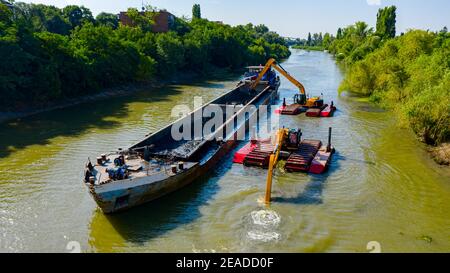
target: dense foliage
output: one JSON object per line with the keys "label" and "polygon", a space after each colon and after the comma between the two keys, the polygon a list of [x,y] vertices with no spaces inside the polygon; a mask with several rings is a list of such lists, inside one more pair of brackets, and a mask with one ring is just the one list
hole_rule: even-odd
{"label": "dense foliage", "polygon": [[194,4],[192,10],[192,18],[199,19],[201,19],[201,8],[199,4]]}
{"label": "dense foliage", "polygon": [[395,6],[391,6],[383,9],[380,9],[377,15],[377,22],[376,26],[377,34],[378,35],[382,38],[394,38],[396,34],[396,8]]}
{"label": "dense foliage", "polygon": [[439,144],[450,140],[450,35],[445,28],[437,33],[419,30],[412,30],[395,38],[395,6],[380,10],[378,14],[377,27],[376,31],[368,27],[367,23],[361,22],[340,30],[335,41],[328,48],[345,66],[347,70],[344,81],[341,86],[341,90],[348,90],[370,96],[371,100],[396,111],[404,122],[410,125],[413,130],[428,144]]}
{"label": "dense foliage", "polygon": [[319,33],[313,33],[315,34],[308,33],[308,35],[307,39],[298,39],[292,44],[293,48],[301,49],[318,50],[323,50],[329,47],[331,44],[335,39],[335,37],[329,33],[325,33],[324,36],[321,32]]}
{"label": "dense foliage", "polygon": [[0,106],[12,109],[33,104],[42,105],[54,100],[94,93],[104,88],[135,81],[147,81],[172,76],[176,72],[187,70],[202,73],[212,66],[235,69],[246,65],[263,63],[270,57],[281,59],[288,57],[290,53],[283,38],[266,27],[249,25],[232,27],[227,25],[197,18],[190,20],[176,18],[170,32],[157,34],[152,32],[153,16],[151,12],[143,14],[133,9],[127,10],[134,23],[133,27],[120,25],[116,15],[101,13],[95,18],[87,8],[75,6],[68,6],[62,9],[51,6],[20,3],[15,3],[13,10],[0,3],[0,84]]}

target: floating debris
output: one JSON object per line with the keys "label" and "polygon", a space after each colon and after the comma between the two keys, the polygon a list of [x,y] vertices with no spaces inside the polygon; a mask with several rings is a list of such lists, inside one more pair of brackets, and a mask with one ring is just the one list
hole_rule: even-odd
{"label": "floating debris", "polygon": [[433,238],[429,236],[423,235],[417,239],[422,240],[427,242],[427,243],[431,244],[433,242]]}

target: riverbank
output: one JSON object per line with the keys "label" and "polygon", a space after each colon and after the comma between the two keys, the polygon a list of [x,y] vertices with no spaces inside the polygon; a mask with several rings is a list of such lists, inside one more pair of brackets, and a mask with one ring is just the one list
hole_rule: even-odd
{"label": "riverbank", "polygon": [[124,96],[146,88],[153,88],[159,86],[155,83],[151,82],[145,83],[134,83],[129,85],[112,88],[110,88],[99,93],[80,97],[70,98],[63,101],[58,101],[52,102],[45,106],[33,107],[28,107],[23,110],[14,112],[12,111],[4,112],[0,112],[0,124],[8,121],[22,118],[54,110],[61,109],[80,104],[85,103],[98,101],[109,98],[114,97]]}
{"label": "riverbank", "polygon": [[45,105],[24,108],[19,111],[8,111],[0,112],[0,123],[4,123],[12,120],[19,119],[54,110],[66,108],[80,104],[86,103],[95,102],[115,97],[120,97],[130,95],[137,92],[154,88],[161,88],[168,85],[182,83],[190,83],[196,81],[204,81],[211,78],[216,79],[228,75],[237,76],[240,71],[232,71],[228,69],[224,69],[215,67],[211,67],[208,73],[204,74],[195,73],[191,72],[177,73],[177,75],[171,78],[159,81],[136,82],[111,88],[107,88],[100,92],[95,94],[65,99],[52,102]]}
{"label": "riverbank", "polygon": [[[418,134],[412,129],[410,124],[406,126],[408,127],[415,133],[417,141],[426,144],[425,148],[428,153],[435,163],[442,166],[450,166],[450,142],[445,142],[438,145],[434,145],[427,143],[424,137],[423,137]],[[370,96],[348,90],[345,90],[347,92],[349,92],[359,97],[359,101],[362,101],[373,104],[386,110],[395,115],[395,118],[400,119],[403,117],[397,113],[392,107],[386,107],[386,105],[380,102],[374,101],[372,97]],[[336,62],[339,68],[340,67],[344,74],[346,73],[342,63]],[[339,93],[344,92],[341,88]]]}

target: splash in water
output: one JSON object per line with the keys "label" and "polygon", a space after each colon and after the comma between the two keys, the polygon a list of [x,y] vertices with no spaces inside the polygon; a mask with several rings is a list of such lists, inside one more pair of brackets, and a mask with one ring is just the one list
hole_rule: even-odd
{"label": "splash in water", "polygon": [[251,222],[252,230],[247,232],[247,237],[252,240],[257,241],[265,242],[276,241],[280,240],[281,236],[275,229],[278,227],[281,221],[281,218],[277,212],[270,210],[260,210],[251,212]]}
{"label": "splash in water", "polygon": [[253,211],[251,214],[252,219],[254,224],[257,225],[265,227],[277,227],[281,221],[281,217],[275,211],[267,210],[261,210],[257,211]]}
{"label": "splash in water", "polygon": [[248,237],[253,240],[260,241],[264,242],[277,241],[279,240],[281,236],[279,233],[275,232],[271,232],[255,231],[249,231],[247,234]]}

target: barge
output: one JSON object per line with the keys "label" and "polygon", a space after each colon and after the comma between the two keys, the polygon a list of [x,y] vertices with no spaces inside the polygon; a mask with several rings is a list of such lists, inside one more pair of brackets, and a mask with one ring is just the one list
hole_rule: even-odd
{"label": "barge", "polygon": [[[184,187],[190,184],[213,168],[221,159],[235,147],[238,135],[243,126],[248,127],[249,120],[258,112],[258,107],[262,105],[269,105],[277,99],[280,80],[274,71],[270,70],[266,74],[266,80],[254,85],[254,75],[249,75],[232,90],[142,140],[128,148],[108,154],[103,154],[93,163],[89,160],[85,168],[84,182],[93,198],[105,214],[116,213],[154,200]],[[210,134],[200,136],[191,135],[192,139],[175,140],[173,136],[173,129],[180,124],[188,124],[193,129],[198,123],[203,127],[215,117],[205,118],[202,112],[209,106],[214,106],[224,110],[223,125],[213,129]],[[230,116],[226,109],[235,108],[234,114]],[[252,67],[251,72],[261,72]]]}

